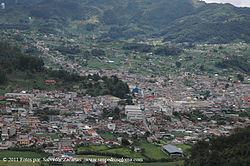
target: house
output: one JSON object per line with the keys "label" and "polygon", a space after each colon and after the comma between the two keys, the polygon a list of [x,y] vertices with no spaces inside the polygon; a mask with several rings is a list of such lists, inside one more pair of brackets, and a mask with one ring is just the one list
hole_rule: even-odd
{"label": "house", "polygon": [[169,145],[166,145],[162,146],[162,150],[167,153],[170,157],[182,157],[183,155],[183,151],[179,148],[176,147],[176,146],[168,144]]}
{"label": "house", "polygon": [[9,139],[8,129],[9,128],[5,127],[3,129],[2,127],[2,132],[1,137],[3,140],[8,139]]}
{"label": "house", "polygon": [[72,147],[72,140],[68,138],[64,138],[66,139],[63,139],[60,141],[61,149],[60,149],[62,154],[67,155],[73,155],[75,153]]}
{"label": "house", "polygon": [[12,146],[12,142],[10,141],[8,141],[4,142],[6,141],[1,141],[0,144],[0,150],[5,150],[11,147]]}
{"label": "house", "polygon": [[28,135],[19,135],[18,139],[17,140],[20,145],[26,146],[30,145],[31,141],[31,137]]}

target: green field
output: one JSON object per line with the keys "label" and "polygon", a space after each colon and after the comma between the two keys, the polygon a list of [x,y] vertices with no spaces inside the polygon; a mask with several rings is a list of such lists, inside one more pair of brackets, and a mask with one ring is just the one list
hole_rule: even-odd
{"label": "green field", "polygon": [[35,163],[29,162],[5,162],[1,160],[0,161],[0,166],[39,166],[42,164],[39,162]]}
{"label": "green field", "polygon": [[191,145],[181,144],[179,145],[175,145],[179,148],[181,148],[184,154],[184,155],[188,153],[188,151],[191,147]]}
{"label": "green field", "polygon": [[184,161],[178,161],[174,162],[162,162],[146,163],[109,163],[108,166],[182,166],[184,165]]}
{"label": "green field", "polygon": [[103,152],[107,153],[118,154],[126,156],[130,158],[145,158],[140,154],[142,153],[132,152],[133,151],[127,148],[115,148],[113,149],[106,150]]}
{"label": "green field", "polygon": [[147,141],[144,141],[140,142],[138,147],[142,149],[145,149],[145,152],[142,154],[146,155],[144,156],[151,159],[161,160],[159,159],[167,159],[168,157],[168,155],[163,152],[161,147],[159,146],[154,145],[150,143],[145,142]]}
{"label": "green field", "polygon": [[[146,163],[109,163],[106,165],[111,166],[178,166],[183,166],[184,164],[184,162],[182,161],[178,161],[176,162],[164,162]],[[0,166],[41,166],[41,163],[39,162],[35,163],[29,162],[8,162],[0,161]],[[65,162],[64,161],[63,166],[93,166],[96,164],[92,163],[75,163]],[[43,163],[44,166],[49,166],[49,163]]]}
{"label": "green field", "polygon": [[45,153],[30,152],[28,151],[15,151],[5,150],[1,150],[0,153],[0,159],[2,160],[4,158],[21,158],[19,157],[26,158],[40,158],[47,157],[49,156]]}
{"label": "green field", "polygon": [[113,134],[104,132],[98,132],[98,133],[103,139],[108,140],[116,140],[116,138]]}
{"label": "green field", "polygon": [[[164,159],[168,159],[168,155],[163,152],[161,147],[150,143],[145,142],[147,141],[141,141],[143,142],[138,142],[133,146],[141,148],[142,152],[135,152],[130,149],[130,147],[126,147],[110,148],[104,145],[97,146],[93,146],[81,147],[78,148],[78,152],[87,152],[91,151],[92,152],[96,152],[106,154],[104,153],[114,154],[118,154],[131,158],[153,159],[156,160]],[[153,152],[155,153],[152,153]]]}
{"label": "green field", "polygon": [[96,152],[94,151],[98,152],[110,149],[106,146],[104,145],[100,145],[98,146],[90,146],[80,147],[78,148],[78,152],[84,152],[89,151]]}

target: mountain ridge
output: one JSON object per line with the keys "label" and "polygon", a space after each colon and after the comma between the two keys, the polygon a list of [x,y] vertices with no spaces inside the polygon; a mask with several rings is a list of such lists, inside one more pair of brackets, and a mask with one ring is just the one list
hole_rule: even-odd
{"label": "mountain ridge", "polygon": [[[127,40],[132,39],[144,40],[151,37],[163,38],[163,41],[182,42],[195,42],[218,43],[227,43],[239,39],[249,42],[250,38],[250,31],[248,27],[250,26],[250,8],[238,8],[230,4],[207,4],[203,2],[192,0],[173,0],[171,1],[157,0],[153,2],[149,0],[135,0],[137,1],[127,0],[122,1],[106,0],[102,1],[82,0],[75,0],[71,1],[61,0],[38,0],[34,1],[26,0],[21,3],[15,5],[10,3],[6,5],[6,9],[0,11],[0,23],[5,24],[17,24],[28,25],[31,27],[36,27],[48,29],[56,29],[68,31],[72,31],[69,25],[75,26],[85,33],[93,33],[98,35],[98,31],[105,31],[104,35],[99,35],[99,37],[104,38],[118,39],[119,40],[123,39]],[[224,31],[218,31],[218,29],[227,29]],[[81,23],[75,23],[76,20]]]}

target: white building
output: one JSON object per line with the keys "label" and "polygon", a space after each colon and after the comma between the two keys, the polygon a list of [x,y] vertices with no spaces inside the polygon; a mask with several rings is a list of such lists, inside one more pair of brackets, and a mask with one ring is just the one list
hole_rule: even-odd
{"label": "white building", "polygon": [[1,9],[5,9],[5,3],[1,3]]}
{"label": "white building", "polygon": [[140,107],[141,106],[133,105],[126,105],[125,108],[125,114],[127,115],[127,119],[133,121],[143,120],[143,113]]}
{"label": "white building", "polygon": [[10,98],[28,98],[33,99],[34,98],[34,94],[20,93],[7,93],[6,92],[5,97]]}
{"label": "white building", "polygon": [[109,123],[107,127],[108,127],[109,130],[113,130],[114,131],[116,127],[116,124],[114,123]]}

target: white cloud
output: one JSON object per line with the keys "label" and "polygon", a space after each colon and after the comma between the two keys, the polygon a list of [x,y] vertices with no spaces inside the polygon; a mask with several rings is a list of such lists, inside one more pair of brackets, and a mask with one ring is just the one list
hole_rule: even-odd
{"label": "white cloud", "polygon": [[241,7],[250,7],[250,0],[201,0],[204,1],[207,3],[230,3],[234,5],[234,6]]}

